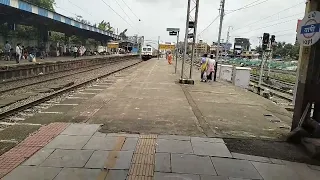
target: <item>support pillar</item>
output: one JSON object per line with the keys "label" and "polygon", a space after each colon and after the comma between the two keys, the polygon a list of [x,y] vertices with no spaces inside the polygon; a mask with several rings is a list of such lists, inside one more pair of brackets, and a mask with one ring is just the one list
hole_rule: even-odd
{"label": "support pillar", "polygon": [[[318,93],[314,93],[316,87],[319,82],[315,82],[320,77],[314,77],[320,69],[318,60],[316,60],[320,58],[319,50],[320,52],[320,42],[317,43],[309,47],[300,47],[299,62],[299,67],[297,91],[296,93],[294,113],[293,117],[292,126],[291,130],[294,130],[298,125],[301,117],[308,103],[312,101]],[[319,1],[311,0],[306,1],[306,10],[305,15],[312,11],[319,11]]]}

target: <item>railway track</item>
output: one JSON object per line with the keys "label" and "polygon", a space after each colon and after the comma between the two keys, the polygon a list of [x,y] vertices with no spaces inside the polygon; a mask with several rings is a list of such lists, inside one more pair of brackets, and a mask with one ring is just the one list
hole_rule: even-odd
{"label": "railway track", "polygon": [[[17,80],[0,83],[1,86],[4,87],[4,89],[0,89],[0,95],[7,92],[14,91],[18,89],[25,88],[29,86],[31,86],[43,83],[48,82],[62,78],[70,76],[87,72],[94,70],[103,68],[117,63],[122,61],[124,60],[107,60],[105,65],[97,65],[91,66],[87,68],[77,68],[78,71],[74,72],[75,69],[72,69],[72,72],[67,72],[65,71],[47,74],[46,75],[40,76],[44,80],[39,80],[35,82],[22,84],[24,80],[21,79],[17,79]],[[13,87],[5,88],[6,84],[7,85],[12,84],[12,83],[16,83],[18,85],[13,85]],[[30,80],[35,79],[35,80],[39,79],[39,76],[35,76],[37,77],[32,77],[28,79]],[[51,76],[55,76],[56,75],[58,76],[54,77],[49,77]],[[17,82],[21,82],[22,83],[17,83]],[[57,74],[62,74],[60,75]]]}
{"label": "railway track", "polygon": [[[22,111],[36,106],[40,104],[48,101],[54,98],[75,90],[85,86],[98,80],[99,79],[106,77],[121,71],[129,68],[138,64],[142,62],[134,59],[130,59],[134,61],[130,63],[129,62],[131,60],[127,61],[117,61],[113,63],[113,65],[117,64],[118,66],[120,62],[127,62],[123,65],[108,72],[94,76],[93,78],[87,79],[83,81],[64,88],[45,95],[44,97],[38,98],[35,99],[23,104],[15,106],[14,108],[10,108],[6,110],[0,111],[0,121],[2,121],[10,116]],[[75,75],[81,75],[81,73],[89,72],[92,71],[103,68],[104,66],[102,67],[96,67],[89,70],[81,71],[83,72],[72,73],[68,75],[65,75],[65,77]],[[35,83],[36,84],[40,84],[44,82],[48,82],[54,80],[60,79],[62,77],[56,77],[54,78],[48,79],[48,80]],[[18,89],[27,87],[28,85],[24,86],[23,86],[12,88],[10,89]],[[111,64],[110,63],[105,66],[110,66]],[[1,108],[4,109],[6,108]]]}

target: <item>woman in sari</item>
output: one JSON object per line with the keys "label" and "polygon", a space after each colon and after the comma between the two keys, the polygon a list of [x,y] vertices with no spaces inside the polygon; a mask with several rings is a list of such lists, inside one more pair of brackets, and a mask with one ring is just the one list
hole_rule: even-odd
{"label": "woman in sari", "polygon": [[206,83],[206,72],[208,68],[208,63],[207,54],[204,54],[201,60],[201,64],[200,68],[201,72],[201,82],[205,81]]}

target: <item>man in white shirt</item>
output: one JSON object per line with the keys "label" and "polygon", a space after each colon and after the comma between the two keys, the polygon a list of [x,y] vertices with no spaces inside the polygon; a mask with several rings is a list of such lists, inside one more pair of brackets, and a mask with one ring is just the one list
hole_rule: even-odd
{"label": "man in white shirt", "polygon": [[75,45],[73,48],[74,58],[76,58],[78,53],[78,49]]}
{"label": "man in white shirt", "polygon": [[16,47],[16,63],[20,63],[22,52],[21,53],[20,43],[18,43]]}

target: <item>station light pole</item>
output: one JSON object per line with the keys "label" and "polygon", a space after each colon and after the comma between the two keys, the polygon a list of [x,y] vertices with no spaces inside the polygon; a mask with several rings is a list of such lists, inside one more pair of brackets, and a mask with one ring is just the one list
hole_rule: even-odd
{"label": "station light pole", "polygon": [[[197,34],[196,34],[198,18],[199,4],[199,0],[188,0],[187,14],[186,27],[185,32],[184,47],[184,51],[182,63],[181,78],[179,81],[180,83],[185,84],[194,84],[194,82],[192,79],[193,64],[195,44],[196,42],[196,38]],[[188,44],[188,40],[191,39],[192,47],[191,57],[190,72],[189,76],[185,76],[187,77],[185,80],[184,75],[184,66],[187,56]],[[192,4],[192,9],[191,7]]]}
{"label": "station light pole", "polygon": [[220,20],[219,31],[218,38],[218,42],[216,50],[216,63],[218,62],[219,58],[220,45],[222,29],[224,14],[225,0],[221,0],[220,9]]}
{"label": "station light pole", "polygon": [[158,61],[160,57],[160,36],[158,36]]}

